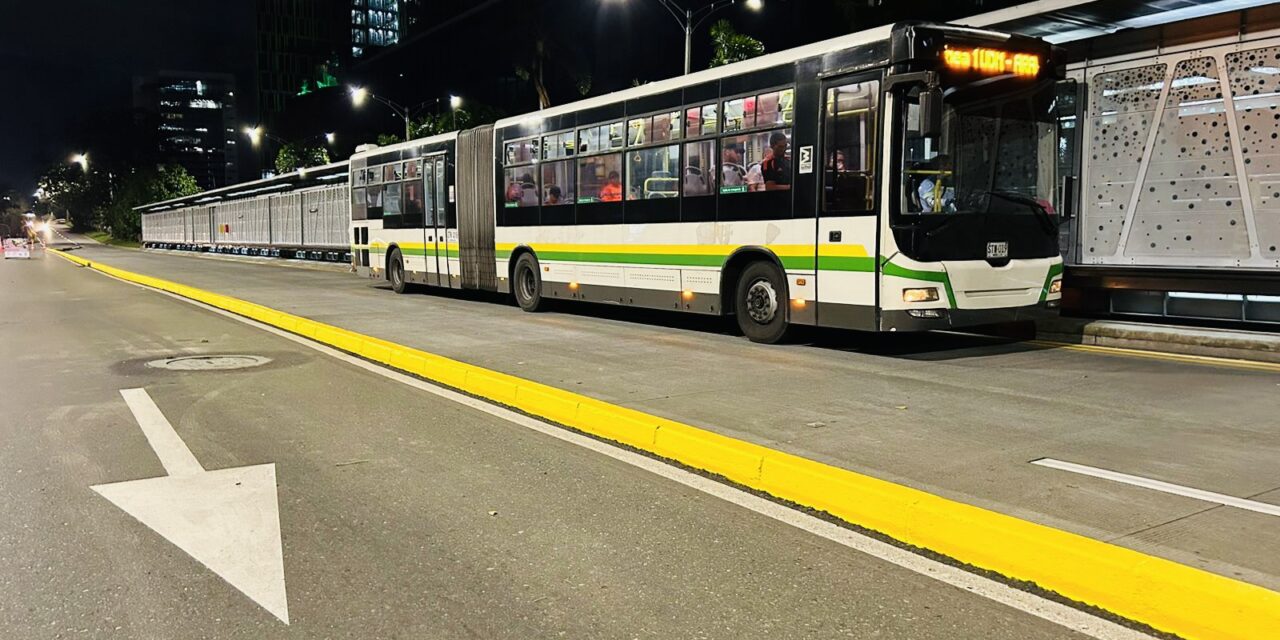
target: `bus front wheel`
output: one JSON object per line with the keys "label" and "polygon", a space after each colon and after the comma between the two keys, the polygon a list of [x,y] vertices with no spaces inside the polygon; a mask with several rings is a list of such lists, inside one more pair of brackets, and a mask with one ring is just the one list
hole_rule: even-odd
{"label": "bus front wheel", "polygon": [[779,268],[770,262],[758,261],[750,264],[743,271],[739,279],[734,300],[736,319],[741,330],[752,342],[772,344],[784,341],[789,327],[786,315],[787,290],[785,277]]}
{"label": "bus front wheel", "polygon": [[539,265],[535,256],[531,253],[525,253],[519,257],[513,269],[512,282],[514,295],[517,303],[524,311],[532,312],[539,311],[545,304],[541,293],[542,287]]}
{"label": "bus front wheel", "polygon": [[403,294],[407,288],[403,258],[401,252],[397,247],[392,250],[388,260],[387,276],[394,292],[398,294]]}

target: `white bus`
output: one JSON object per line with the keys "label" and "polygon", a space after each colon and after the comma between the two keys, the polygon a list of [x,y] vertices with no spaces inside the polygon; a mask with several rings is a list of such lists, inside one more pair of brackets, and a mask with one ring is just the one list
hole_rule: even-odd
{"label": "white bus", "polygon": [[410,284],[507,292],[528,312],[559,299],[733,316],[751,341],[778,342],[793,324],[884,331],[950,328],[1006,320],[1059,300],[1062,268],[1053,206],[1057,147],[1054,86],[1061,77],[1062,53],[1038,39],[946,25],[902,23],[504,120],[490,126],[359,152],[350,161],[352,261],[362,275],[388,281],[397,293]]}

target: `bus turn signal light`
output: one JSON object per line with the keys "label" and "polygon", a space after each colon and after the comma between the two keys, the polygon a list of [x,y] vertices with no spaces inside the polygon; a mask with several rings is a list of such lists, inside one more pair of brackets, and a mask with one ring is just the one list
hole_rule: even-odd
{"label": "bus turn signal light", "polygon": [[938,288],[932,287],[927,288],[915,288],[903,290],[902,298],[904,302],[909,303],[930,302],[939,300]]}

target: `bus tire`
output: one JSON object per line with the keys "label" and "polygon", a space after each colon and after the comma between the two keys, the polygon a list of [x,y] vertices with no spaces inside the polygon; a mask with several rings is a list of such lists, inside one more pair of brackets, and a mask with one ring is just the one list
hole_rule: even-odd
{"label": "bus tire", "polygon": [[399,248],[393,248],[390,253],[388,258],[387,277],[390,282],[393,291],[398,294],[403,294],[407,289],[403,257]]}
{"label": "bus tire", "polygon": [[787,292],[785,276],[775,264],[763,260],[750,263],[740,274],[734,298],[735,313],[740,330],[753,342],[771,344],[782,342],[788,333],[789,325],[787,318]]}
{"label": "bus tire", "polygon": [[542,285],[538,260],[532,253],[524,253],[517,260],[512,272],[512,289],[516,302],[521,309],[528,312],[535,312],[544,308],[545,303],[541,291]]}

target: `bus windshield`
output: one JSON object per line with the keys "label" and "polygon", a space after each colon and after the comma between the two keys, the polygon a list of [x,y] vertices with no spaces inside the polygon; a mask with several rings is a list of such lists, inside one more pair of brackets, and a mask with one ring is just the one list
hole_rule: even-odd
{"label": "bus windshield", "polygon": [[1056,138],[1053,119],[1055,87],[1051,79],[1030,83],[1018,78],[992,78],[965,85],[944,87],[943,129],[940,138],[925,138],[920,132],[919,86],[904,94],[905,135],[901,162],[902,204],[899,210],[909,219],[924,216],[976,214],[1018,214],[1042,216],[1053,215],[1051,201],[1054,185]]}

